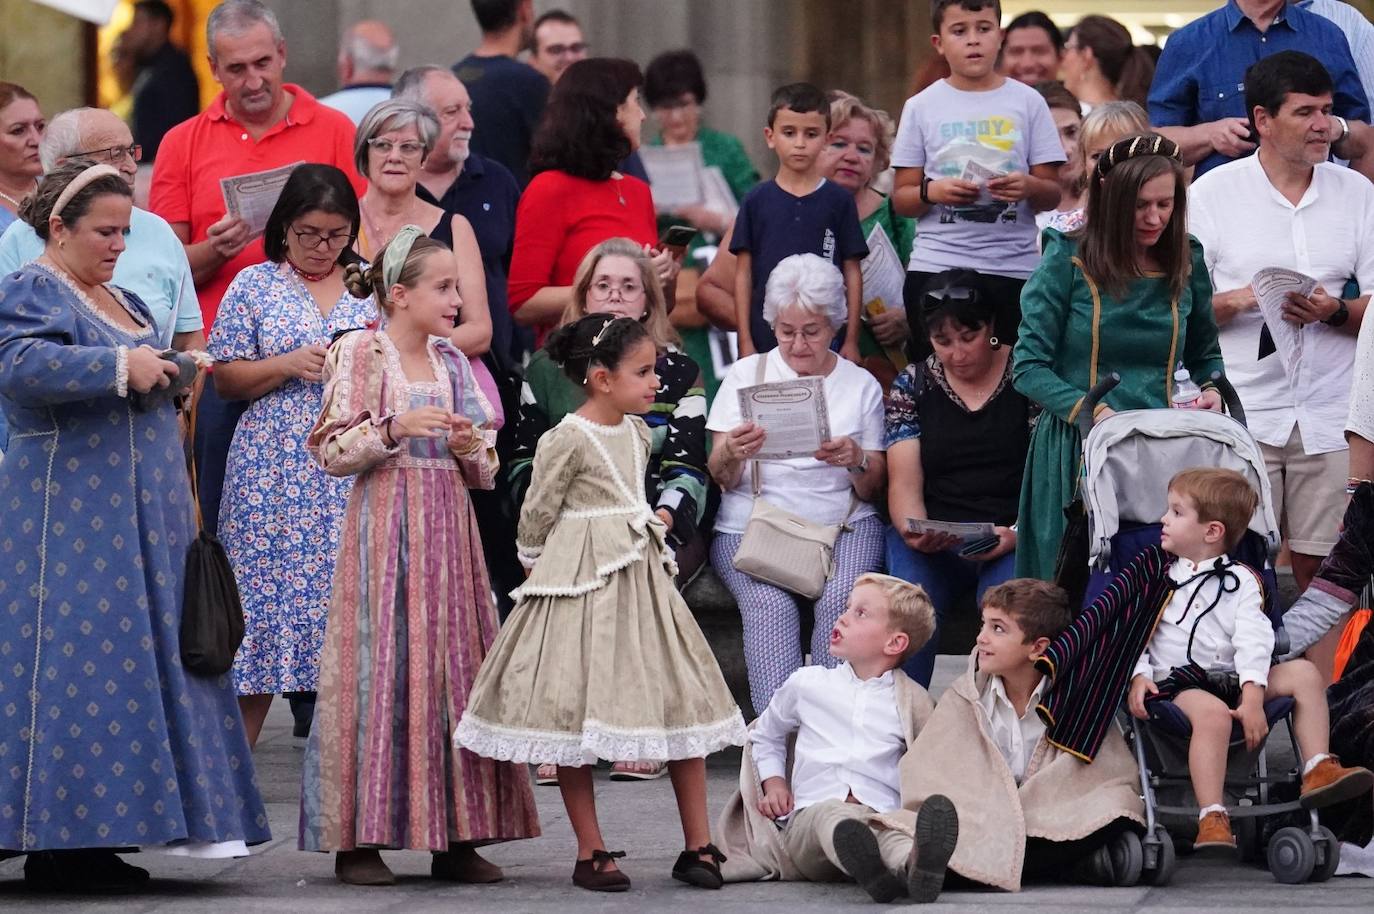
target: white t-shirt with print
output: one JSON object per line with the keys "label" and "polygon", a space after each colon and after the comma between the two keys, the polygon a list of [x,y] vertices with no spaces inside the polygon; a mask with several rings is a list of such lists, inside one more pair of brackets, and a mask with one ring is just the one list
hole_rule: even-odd
{"label": "white t-shirt with print", "polygon": [[[761,494],[770,504],[819,524],[834,525],[843,522],[852,497],[852,475],[844,468],[830,466],[809,456],[782,461],[760,461]],[[884,451],[883,428],[884,411],[881,387],[869,372],[840,357],[834,369],[823,380],[831,437],[851,436],[864,451]],[[765,381],[793,380],[799,376],[785,362],[778,348],[765,354],[750,356],[735,363],[720,385],[708,415],[707,428],[713,432],[728,432],[742,423],[737,391],[756,384],[758,358],[767,358]],[[752,476],[747,463],[737,486],[723,493],[715,524],[716,533],[743,534],[753,507]],[[849,520],[857,520],[877,514],[874,507],[861,501]]]}
{"label": "white t-shirt with print", "polygon": [[[893,167],[921,167],[930,178],[960,178],[982,184],[990,177],[1016,172],[1028,173],[1033,165],[1065,162],[1063,147],[1047,104],[1035,90],[1015,80],[1006,78],[998,89],[968,92],[950,86],[947,80],[938,81],[905,102],[892,154]],[[933,272],[959,267],[1021,279],[1028,278],[1039,262],[1035,213],[1027,199],[1014,204],[995,201],[985,193],[972,206],[936,206],[920,218],[908,270]]]}

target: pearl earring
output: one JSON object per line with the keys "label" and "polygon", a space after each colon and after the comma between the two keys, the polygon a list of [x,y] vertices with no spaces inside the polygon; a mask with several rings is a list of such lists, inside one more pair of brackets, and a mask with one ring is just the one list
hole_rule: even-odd
{"label": "pearl earring", "polygon": [[1001,348],[1001,344],[999,340],[996,336],[991,336],[989,339],[990,348],[995,351],[999,350]]}

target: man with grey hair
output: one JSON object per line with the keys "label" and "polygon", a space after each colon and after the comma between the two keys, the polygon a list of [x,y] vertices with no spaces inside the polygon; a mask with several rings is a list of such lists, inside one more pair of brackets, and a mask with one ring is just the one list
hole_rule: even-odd
{"label": "man with grey hair", "polygon": [[[183,244],[195,279],[207,336],[211,333],[219,302],[233,278],[244,268],[266,260],[261,238],[253,234],[244,219],[227,214],[220,180],[307,162],[334,165],[346,173],[360,194],[364,185],[353,167],[354,125],[345,114],[322,105],[301,87],[283,82],[287,48],[275,14],[259,0],[226,0],[214,8],[207,21],[207,42],[211,71],[223,90],[205,111],[167,132],[154,165],[149,208],[168,221]],[[195,446],[202,511],[207,531],[216,532],[226,456],[236,422],[246,404],[222,401],[209,383],[201,396]]]}
{"label": "man with grey hair", "polygon": [[[204,349],[203,323],[190,268],[183,246],[166,221],[151,212],[135,207],[132,211],[126,251],[118,258],[112,282],[137,294],[147,304],[159,329],[158,344],[161,348]],[[44,171],[49,171],[74,157],[115,166],[132,187],[141,153],[126,123],[110,111],[94,108],[77,108],[57,114],[50,122],[39,148]],[[44,244],[31,226],[21,220],[11,225],[0,238],[0,275],[7,275],[43,254]]]}
{"label": "man with grey hair", "polygon": [[[506,416],[515,416],[519,406],[520,366],[532,340],[527,330],[515,326],[508,307],[506,270],[513,246],[515,217],[520,191],[513,174],[500,163],[469,149],[474,129],[471,100],[465,85],[447,68],[433,65],[411,68],[398,77],[393,95],[420,103],[435,113],[441,128],[435,147],[424,160],[416,193],[420,198],[443,209],[447,216],[463,215],[473,228],[482,257],[493,334],[487,360],[498,385]],[[471,491],[499,604],[504,613],[511,605],[507,594],[523,581],[523,571],[514,557],[514,510],[503,473],[494,492]],[[498,454],[508,460],[515,423],[509,421],[498,438]]]}
{"label": "man with grey hair", "polygon": [[346,32],[341,43],[337,64],[341,90],[320,99],[321,103],[345,113],[355,124],[360,123],[364,115],[377,104],[391,97],[392,81],[395,75],[399,53],[392,31],[384,23],[374,20],[364,20],[353,25]]}

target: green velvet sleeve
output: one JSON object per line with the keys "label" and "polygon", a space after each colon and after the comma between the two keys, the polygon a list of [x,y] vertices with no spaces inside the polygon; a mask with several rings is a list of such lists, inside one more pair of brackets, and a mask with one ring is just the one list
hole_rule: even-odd
{"label": "green velvet sleeve", "polygon": [[[1061,374],[1061,345],[1070,316],[1074,267],[1071,261],[1075,246],[1059,232],[1048,228],[1044,233],[1045,247],[1043,259],[1024,286],[1021,299],[1022,315],[1018,341],[1013,351],[1013,385],[1019,392],[1066,422],[1073,422],[1085,391],[1064,380]],[[1091,332],[1091,328],[1082,328],[1084,332]]]}

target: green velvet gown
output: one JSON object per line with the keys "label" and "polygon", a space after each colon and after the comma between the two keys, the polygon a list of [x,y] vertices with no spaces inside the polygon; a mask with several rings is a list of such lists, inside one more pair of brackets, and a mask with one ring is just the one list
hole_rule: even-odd
{"label": "green velvet gown", "polygon": [[1065,525],[1064,508],[1073,500],[1081,467],[1081,439],[1073,423],[1086,392],[1102,377],[1115,370],[1123,380],[1104,400],[1113,411],[1169,406],[1175,366],[1180,360],[1199,386],[1223,366],[1212,305],[1212,290],[1200,243],[1191,238],[1191,276],[1176,301],[1162,276],[1146,276],[1132,281],[1122,297],[1113,296],[1086,275],[1077,254],[1078,241],[1050,228],[1044,233],[1044,259],[1023,288],[1021,332],[1013,353],[1013,382],[1017,390],[1045,408],[1032,435],[1022,489],[1018,522],[1017,576],[1051,579]]}

